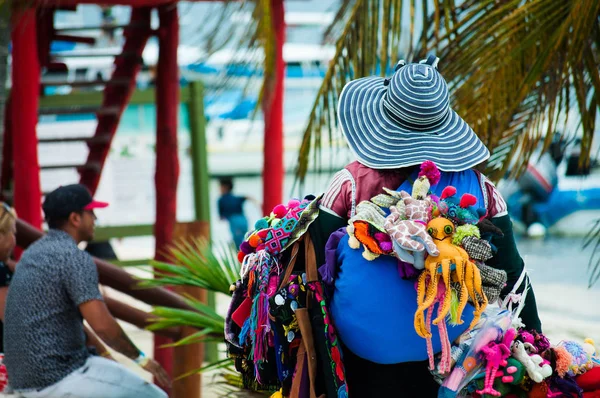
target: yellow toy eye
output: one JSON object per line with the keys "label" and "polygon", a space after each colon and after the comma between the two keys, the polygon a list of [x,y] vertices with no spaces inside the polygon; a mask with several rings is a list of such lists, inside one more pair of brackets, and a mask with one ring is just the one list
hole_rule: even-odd
{"label": "yellow toy eye", "polygon": [[444,228],[444,230],[445,234],[449,235],[453,233],[454,231],[453,227],[449,225],[446,225]]}
{"label": "yellow toy eye", "polygon": [[434,230],[431,226],[427,231],[430,236],[434,236]]}

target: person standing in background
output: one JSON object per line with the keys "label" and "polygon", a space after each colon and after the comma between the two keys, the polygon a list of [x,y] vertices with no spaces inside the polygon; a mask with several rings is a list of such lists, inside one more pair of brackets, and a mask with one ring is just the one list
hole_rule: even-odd
{"label": "person standing in background", "polygon": [[233,179],[230,177],[220,178],[220,185],[221,195],[218,201],[218,207],[219,217],[223,220],[227,220],[229,224],[231,233],[236,247],[240,246],[244,239],[244,236],[248,230],[248,222],[243,210],[243,206],[246,200],[251,200],[253,199],[243,196],[238,196],[233,194]]}

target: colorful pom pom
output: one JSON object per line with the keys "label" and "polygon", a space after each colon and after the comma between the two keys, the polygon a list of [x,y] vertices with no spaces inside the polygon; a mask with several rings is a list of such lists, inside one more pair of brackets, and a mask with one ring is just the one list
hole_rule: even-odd
{"label": "colorful pom pom", "polygon": [[298,207],[300,205],[300,201],[296,200],[297,199],[293,199],[288,202],[288,208],[291,209]]}
{"label": "colorful pom pom", "polygon": [[465,224],[457,227],[452,239],[452,243],[455,245],[460,245],[465,237],[469,236],[473,236],[479,239],[481,237],[479,229],[476,225],[469,224]]}
{"label": "colorful pom pom", "polygon": [[391,242],[391,238],[388,234],[381,232],[376,232],[374,235],[375,239],[379,242]]}
{"label": "colorful pom pom", "polygon": [[440,180],[441,174],[434,162],[430,161],[426,161],[421,164],[420,168],[420,172],[418,177],[424,176],[428,179],[431,186],[436,185]]}
{"label": "colorful pom pom", "polygon": [[[257,246],[252,246],[250,242],[249,244],[249,241],[245,241],[241,243],[240,247],[240,251],[247,255],[253,252],[254,252],[254,247],[256,247]],[[252,235],[250,239],[255,236],[256,235]]]}
{"label": "colorful pom pom", "polygon": [[392,242],[390,241],[382,241],[384,242],[380,242],[380,246],[383,251],[387,252],[391,252],[393,247]]}
{"label": "colorful pom pom", "polygon": [[573,358],[571,354],[563,347],[560,346],[553,348],[556,359],[555,371],[561,378],[565,376],[568,372],[571,364],[573,362]]}
{"label": "colorful pom pom", "polygon": [[257,232],[258,237],[259,237],[263,240],[265,240],[267,238],[269,231],[269,230],[265,228]]}
{"label": "colorful pom pom", "polygon": [[277,218],[281,218],[285,216],[287,212],[287,210],[285,206],[281,204],[279,204],[273,209],[273,213]]}
{"label": "colorful pom pom", "polygon": [[452,196],[456,194],[456,188],[452,186],[447,186],[442,192],[441,199],[444,199]]}
{"label": "colorful pom pom", "polygon": [[248,243],[251,248],[256,248],[261,242],[262,244],[262,239],[257,235],[259,234],[253,234],[249,239],[247,243]]}
{"label": "colorful pom pom", "polygon": [[246,254],[245,254],[241,251],[239,251],[237,257],[239,262],[242,263],[243,263],[244,257],[245,259]]}
{"label": "colorful pom pom", "polygon": [[461,208],[466,208],[470,206],[474,206],[475,205],[477,201],[476,197],[472,195],[467,193],[462,195],[461,199],[459,204]]}
{"label": "colorful pom pom", "polygon": [[267,219],[263,218],[256,221],[254,228],[255,226],[255,230],[261,230],[265,229],[269,227],[269,223],[268,223]]}

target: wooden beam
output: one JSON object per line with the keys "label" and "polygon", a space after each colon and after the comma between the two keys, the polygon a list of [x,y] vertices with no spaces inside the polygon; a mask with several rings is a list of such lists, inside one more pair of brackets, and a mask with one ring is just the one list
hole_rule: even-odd
{"label": "wooden beam", "polygon": [[[157,260],[166,260],[164,253],[173,240],[173,236],[177,215],[177,189],[179,174],[179,167],[177,137],[179,102],[179,70],[177,62],[179,35],[178,15],[177,7],[163,6],[158,9],[160,25],[158,32],[159,55],[157,64],[156,83],[156,167],[155,180],[156,202],[156,219],[154,232],[156,249],[155,254]],[[169,344],[169,340],[156,336],[154,350],[154,357],[165,369],[169,374],[173,376],[173,348],[160,348],[165,344]],[[187,395],[176,396],[187,397]]]}
{"label": "wooden beam", "polygon": [[[158,318],[156,315],[150,314],[137,308],[133,307],[122,302],[107,296],[104,296],[104,300],[112,315],[116,318],[136,326],[141,329],[144,329],[151,324]],[[181,329],[177,327],[171,327],[153,331],[153,333],[173,339],[177,339],[181,338]]]}
{"label": "wooden beam", "polygon": [[[77,106],[97,106],[101,105],[103,98],[103,92],[77,92],[66,95],[56,95],[41,97],[40,100],[40,109]],[[132,95],[128,104],[129,105],[155,104],[156,92],[154,88],[150,88],[145,90],[136,90]],[[190,101],[189,91],[189,87],[186,86],[180,89],[179,101],[183,103]]]}
{"label": "wooden beam", "polygon": [[[106,285],[153,306],[164,306],[195,311],[195,309],[187,304],[181,296],[164,288],[158,288],[140,289],[138,286],[139,281],[126,271],[110,263],[94,257],[92,257],[98,269],[99,279],[100,284]],[[23,249],[27,248],[30,244],[42,237],[45,233],[20,219],[17,222],[17,245]]]}
{"label": "wooden beam", "polygon": [[[74,7],[80,4],[101,4],[105,6],[114,6],[119,5],[137,7],[153,7],[177,3],[177,0],[100,0],[37,0],[38,7]],[[186,0],[189,1],[199,1],[197,0]],[[210,0],[201,0],[204,1],[212,1]]]}
{"label": "wooden beam", "polygon": [[[205,344],[193,344],[174,348],[174,355],[173,374],[175,378],[192,370],[201,368],[203,364],[205,356]],[[197,237],[201,237],[208,238],[210,233],[210,226],[209,222],[198,221],[189,223],[178,223],[175,228],[174,233],[174,239],[178,241],[183,240],[188,241]],[[200,398],[201,384],[201,374],[196,374],[174,382],[173,387],[174,397],[196,398]],[[207,304],[207,291],[196,287],[184,286],[179,286],[175,288],[179,294],[192,297]],[[181,336],[183,338],[198,331],[190,327],[182,327]]]}

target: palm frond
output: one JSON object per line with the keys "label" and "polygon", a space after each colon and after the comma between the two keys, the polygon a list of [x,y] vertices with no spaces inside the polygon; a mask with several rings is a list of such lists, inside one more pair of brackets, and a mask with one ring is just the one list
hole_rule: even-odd
{"label": "palm frond", "polygon": [[[554,131],[562,128],[565,135],[572,134],[573,126],[580,126],[583,132],[581,163],[588,164],[597,108],[596,93],[600,87],[597,68],[598,48],[594,39],[598,34],[598,16],[600,5],[594,1],[565,1],[539,0],[498,2],[491,0],[483,0],[462,8],[458,16],[458,23],[447,21],[443,32],[430,32],[428,49],[439,48],[440,65],[452,91],[453,107],[475,130],[493,153],[486,168],[491,177],[501,178],[512,165],[513,176],[519,174],[541,142],[545,148],[550,144]],[[573,116],[574,109],[578,120],[567,121],[569,113]],[[564,124],[559,128],[558,121],[562,119]]]}
{"label": "palm frond", "polygon": [[211,246],[205,238],[195,238],[191,240],[182,240],[175,243],[167,250],[165,262],[157,261],[150,262],[154,269],[154,279],[144,279],[139,283],[140,288],[145,288],[161,286],[193,286],[229,295],[229,288],[239,278],[240,264],[237,258],[237,252],[231,244],[215,243]]}
{"label": "palm frond", "polygon": [[214,313],[209,307],[204,311],[198,312],[194,311],[177,309],[166,307],[157,307],[153,309],[152,313],[158,317],[152,324],[147,327],[148,330],[156,330],[171,327],[188,326],[193,327],[201,331],[208,329],[212,331],[207,332],[207,336],[218,336],[222,339],[224,327],[224,318],[219,315]]}
{"label": "palm frond", "polygon": [[[311,151],[315,151],[313,159],[317,170],[321,170],[320,152],[326,146],[333,148],[341,146],[343,141],[337,129],[337,108],[338,98],[344,85],[350,80],[374,74],[386,75],[396,63],[401,52],[407,53],[415,41],[415,37],[421,37],[421,33],[416,32],[412,23],[407,40],[401,41],[403,32],[403,23],[405,19],[413,21],[416,12],[417,2],[398,0],[356,0],[355,2],[343,1],[334,23],[326,32],[330,36],[339,31],[339,35],[335,43],[335,52],[313,105],[303,137],[297,161],[296,176],[302,182],[306,175],[311,157]],[[427,1],[419,2],[422,15],[428,15]],[[434,0],[434,10],[439,14],[442,6],[440,1]],[[410,15],[403,10],[408,3]],[[401,51],[402,46],[405,50]]]}
{"label": "palm frond", "polygon": [[253,117],[259,111],[262,97],[270,91],[275,63],[275,54],[276,49],[272,15],[272,5],[270,0],[254,0],[236,1],[226,0],[214,6],[203,21],[194,24],[199,26],[190,43],[203,49],[204,57],[197,62],[204,62],[217,51],[230,48],[233,55],[229,62],[234,69],[242,69],[246,72],[243,76],[233,73],[229,73],[230,68],[225,67],[219,76],[210,83],[205,82],[207,93],[217,96],[223,92],[234,87],[242,87],[241,101],[249,91],[258,92],[259,99]]}
{"label": "palm frond", "polygon": [[588,286],[590,289],[600,278],[600,219],[595,221],[593,226],[586,236],[584,240],[583,248],[593,247],[588,266],[589,279]]}
{"label": "palm frond", "polygon": [[[467,0],[458,5],[453,1],[422,2],[423,30],[416,33],[416,1],[389,0],[383,1],[357,0],[353,3],[344,0],[341,10],[350,14],[342,30],[340,21],[334,24],[332,32],[340,31],[336,44],[336,53],[330,64],[309,118],[298,158],[297,176],[301,182],[306,175],[311,150],[318,164],[320,150],[326,145],[339,145],[340,137],[337,127],[337,100],[342,88],[348,80],[387,71],[402,51],[414,60],[433,50],[441,58],[440,69],[449,85],[454,108],[474,129],[492,152],[486,171],[491,178],[500,179],[510,169],[514,177],[521,172],[536,149],[550,145],[555,130],[567,137],[575,135],[578,128],[582,131],[580,164],[587,165],[590,161],[590,153],[596,118],[600,81],[598,70],[600,35],[599,19],[600,3],[594,0],[509,0],[500,2],[495,0]],[[403,23],[409,28],[409,42],[400,42]],[[323,130],[329,130],[329,141],[322,140]],[[406,20],[401,16],[407,6],[410,18]]]}

